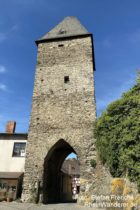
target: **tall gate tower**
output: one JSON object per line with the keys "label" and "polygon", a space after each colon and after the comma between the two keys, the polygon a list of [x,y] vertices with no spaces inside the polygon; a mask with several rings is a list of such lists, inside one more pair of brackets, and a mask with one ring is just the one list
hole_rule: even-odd
{"label": "tall gate tower", "polygon": [[36,69],[32,105],[30,124],[26,154],[25,168],[24,185],[23,189],[22,200],[27,201],[38,201],[39,199],[44,203],[48,203],[61,202],[60,171],[63,162],[67,156],[69,154],[73,152],[77,155],[80,162],[80,168],[81,188],[79,196],[85,196],[89,189],[86,189],[87,183],[92,182],[93,170],[90,164],[91,160],[96,158],[94,133],[93,129],[96,116],[96,111],[94,89],[94,74],[95,66],[92,34],[87,31],[75,17],[66,17],[63,21],[37,41],[36,42],[38,48]]}

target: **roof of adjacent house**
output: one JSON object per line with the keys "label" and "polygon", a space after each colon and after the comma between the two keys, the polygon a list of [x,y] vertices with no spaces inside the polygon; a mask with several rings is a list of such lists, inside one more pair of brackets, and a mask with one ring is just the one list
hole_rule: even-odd
{"label": "roof of adjacent house", "polygon": [[9,139],[7,140],[13,139],[11,140],[16,139],[27,140],[28,133],[0,133],[0,140],[3,139],[1,140],[7,139],[5,140]]}
{"label": "roof of adjacent house", "polygon": [[51,30],[38,40],[35,42],[37,42],[49,39],[62,38],[75,36],[86,35],[90,34],[87,30],[80,22],[76,17],[70,16],[65,18],[60,22],[60,23]]}
{"label": "roof of adjacent house", "polygon": [[70,158],[72,159],[68,159],[64,161],[61,169],[62,172],[71,176],[76,175],[80,175],[80,165],[79,160],[78,160],[74,158]]}
{"label": "roof of adjacent house", "polygon": [[18,179],[22,174],[23,176],[23,172],[0,172],[0,179],[3,179],[1,178],[6,179]]}

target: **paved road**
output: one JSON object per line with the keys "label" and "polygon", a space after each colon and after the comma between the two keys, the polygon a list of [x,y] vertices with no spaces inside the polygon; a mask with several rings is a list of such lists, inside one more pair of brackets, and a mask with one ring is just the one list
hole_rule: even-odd
{"label": "paved road", "polygon": [[26,203],[18,203],[14,202],[8,203],[4,202],[0,202],[0,210],[95,210],[95,208],[82,207],[78,205],[74,204],[56,204],[42,205],[38,205]]}

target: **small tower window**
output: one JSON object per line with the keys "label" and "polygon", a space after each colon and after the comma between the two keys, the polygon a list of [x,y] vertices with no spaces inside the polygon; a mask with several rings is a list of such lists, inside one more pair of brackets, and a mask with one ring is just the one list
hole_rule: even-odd
{"label": "small tower window", "polygon": [[66,30],[64,29],[60,29],[58,33],[59,34],[66,34]]}
{"label": "small tower window", "polygon": [[68,83],[70,80],[69,81],[69,76],[65,76],[64,79],[64,83]]}
{"label": "small tower window", "polygon": [[59,44],[58,47],[64,47],[64,44]]}

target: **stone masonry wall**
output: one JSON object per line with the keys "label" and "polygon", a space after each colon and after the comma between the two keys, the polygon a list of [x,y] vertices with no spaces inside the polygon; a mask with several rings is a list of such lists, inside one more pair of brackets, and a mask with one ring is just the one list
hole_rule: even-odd
{"label": "stone masonry wall", "polygon": [[[36,184],[39,180],[43,185],[43,179],[42,181],[44,166],[44,159],[52,147],[58,140],[63,139],[74,149],[78,156],[80,161],[80,170],[81,180],[87,180],[90,184],[94,178],[93,170],[90,165],[90,160],[96,158],[95,141],[93,133],[94,122],[96,117],[94,89],[92,46],[91,36],[88,37],[76,38],[40,43],[38,46],[38,53],[33,96],[31,117],[27,147],[25,167],[24,188],[22,198],[23,201],[33,201],[33,195]],[[85,187],[86,183],[82,182],[81,185],[81,189]],[[65,81],[65,77],[69,77],[69,81]],[[82,193],[82,197],[86,194]]]}

